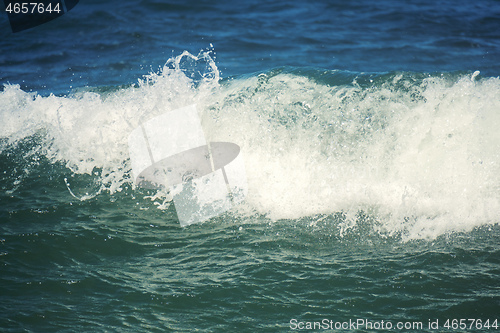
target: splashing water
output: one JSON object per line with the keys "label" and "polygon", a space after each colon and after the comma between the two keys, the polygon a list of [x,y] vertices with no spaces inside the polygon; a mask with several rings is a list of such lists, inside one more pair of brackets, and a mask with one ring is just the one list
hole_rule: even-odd
{"label": "splashing water", "polygon": [[[211,52],[203,51],[196,56],[186,52],[167,61],[162,70],[148,75],[132,87],[106,87],[82,89],[69,96],[43,96],[22,91],[17,85],[6,85],[0,95],[0,150],[5,157],[29,138],[36,138],[33,146],[16,152],[26,157],[36,152],[54,164],[63,164],[67,172],[59,178],[65,182],[70,194],[82,200],[98,197],[103,192],[116,193],[132,185],[127,141],[129,133],[142,122],[168,111],[197,103],[207,141],[233,141],[242,148],[249,187],[247,202],[233,213],[250,219],[257,212],[271,220],[308,218],[308,223],[315,224],[331,214],[343,213],[342,231],[356,227],[358,212],[364,212],[375,218],[374,230],[383,235],[401,234],[404,239],[433,238],[450,231],[468,231],[478,226],[498,223],[500,215],[500,83],[499,78],[480,78],[479,73],[430,75],[407,73],[367,74],[309,69],[281,68],[262,73],[222,81]],[[168,208],[168,194],[163,194],[161,208]]]}

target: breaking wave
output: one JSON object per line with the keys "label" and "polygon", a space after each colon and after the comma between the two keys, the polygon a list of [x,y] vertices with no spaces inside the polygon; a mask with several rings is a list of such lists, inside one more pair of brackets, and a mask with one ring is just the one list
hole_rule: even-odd
{"label": "breaking wave", "polygon": [[[466,232],[480,226],[498,224],[500,216],[500,79],[483,77],[478,73],[365,73],[286,67],[222,80],[210,50],[195,56],[186,52],[169,60],[161,71],[147,75],[132,86],[82,88],[67,96],[43,96],[21,90],[18,85],[6,85],[0,93],[0,157],[7,170],[13,170],[24,161],[22,170],[4,172],[3,190],[14,194],[29,172],[36,172],[41,156],[48,164],[61,166],[54,180],[67,183],[68,195],[83,200],[98,198],[104,192],[114,195],[126,189],[137,190],[131,182],[131,168],[128,150],[128,134],[141,123],[170,110],[196,103],[207,140],[238,143],[244,157],[249,189],[247,201],[231,214],[250,218],[254,214],[262,215],[271,221],[304,219],[313,225],[335,214],[342,214],[340,232],[355,228],[361,211],[374,219],[372,229],[382,235],[402,235],[404,239],[431,238],[454,231]],[[166,199],[160,207],[167,208],[170,200]]]}

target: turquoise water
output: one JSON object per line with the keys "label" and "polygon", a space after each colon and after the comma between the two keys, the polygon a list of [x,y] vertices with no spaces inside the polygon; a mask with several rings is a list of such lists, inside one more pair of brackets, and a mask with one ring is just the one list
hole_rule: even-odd
{"label": "turquoise water", "polygon": [[[270,224],[262,218],[254,217],[251,222],[229,221],[227,217],[185,230],[178,228],[174,221],[166,222],[165,216],[134,216],[124,207],[116,213],[116,205],[94,203],[77,209],[83,217],[70,223],[62,221],[64,207],[45,213],[44,222],[54,221],[47,230],[7,237],[4,243],[10,254],[3,256],[4,275],[17,276],[16,281],[1,281],[5,287],[1,297],[10,299],[9,318],[3,317],[3,327],[39,331],[220,331],[288,331],[291,320],[308,321],[343,321],[363,319],[375,322],[422,322],[426,327],[429,320],[441,322],[441,332],[446,319],[463,318],[493,319],[498,317],[498,228],[480,228],[470,233],[443,237],[433,242],[417,241],[403,244],[397,240],[383,238],[358,230],[341,239],[335,232],[340,217],[328,216],[320,226],[309,227],[300,221],[281,221]],[[89,210],[101,212],[97,218],[85,217]]]}
{"label": "turquoise water", "polygon": [[[308,331],[499,332],[500,294],[500,81],[498,33],[500,5],[491,0],[458,7],[446,1],[405,6],[388,0],[373,4],[362,1],[347,4],[247,3],[228,6],[209,3],[165,3],[147,0],[139,7],[125,1],[119,12],[117,3],[80,2],[71,12],[43,26],[15,34],[0,27],[2,36],[0,110],[0,332],[257,332]],[[129,134],[140,124],[172,110],[195,103],[207,141],[236,143],[241,149],[249,191],[244,203],[203,223],[181,228],[170,191],[141,188],[134,184],[128,144]]]}

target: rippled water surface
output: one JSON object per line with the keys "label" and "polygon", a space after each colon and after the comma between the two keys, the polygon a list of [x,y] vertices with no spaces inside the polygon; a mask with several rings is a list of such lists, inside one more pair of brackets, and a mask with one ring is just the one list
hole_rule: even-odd
{"label": "rippled water surface", "polygon": [[[409,4],[391,1],[317,2],[168,2],[148,0],[140,2],[116,1],[81,1],[71,11],[47,24],[12,34],[6,16],[0,20],[0,298],[0,332],[226,332],[275,332],[304,330],[399,331],[398,324],[408,331],[497,331],[500,324],[500,225],[500,66],[500,5],[497,0],[458,5],[450,1],[420,1]],[[242,204],[201,224],[181,228],[169,191],[140,188],[134,184],[128,137],[143,122],[189,104],[196,104],[207,141],[231,142],[241,147],[249,193]]]}

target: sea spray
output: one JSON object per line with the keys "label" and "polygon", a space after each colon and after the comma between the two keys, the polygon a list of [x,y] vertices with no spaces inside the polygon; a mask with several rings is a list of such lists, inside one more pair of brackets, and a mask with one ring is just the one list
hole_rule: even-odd
{"label": "sea spray", "polygon": [[[64,165],[65,171],[53,180],[64,182],[70,195],[82,200],[99,197],[104,192],[114,194],[128,188],[143,193],[132,184],[127,137],[140,123],[173,109],[196,103],[208,141],[234,142],[242,148],[249,187],[248,199],[232,216],[251,219],[254,213],[272,220],[304,220],[313,224],[326,216],[343,215],[341,231],[356,227],[360,211],[374,221],[371,228],[381,235],[401,235],[404,239],[431,238],[453,231],[469,231],[477,226],[498,223],[500,215],[500,133],[500,80],[466,73],[436,74],[395,73],[369,74],[311,69],[279,68],[256,74],[222,80],[210,52],[201,52],[197,57],[185,52],[169,60],[161,71],[145,76],[135,86],[87,88],[68,96],[44,96],[25,92],[15,85],[6,85],[0,95],[0,123],[1,151],[28,156],[35,150],[53,164]],[[136,200],[159,200],[161,209],[168,209],[168,193],[147,193]],[[29,148],[15,148],[27,140],[35,140]]]}

